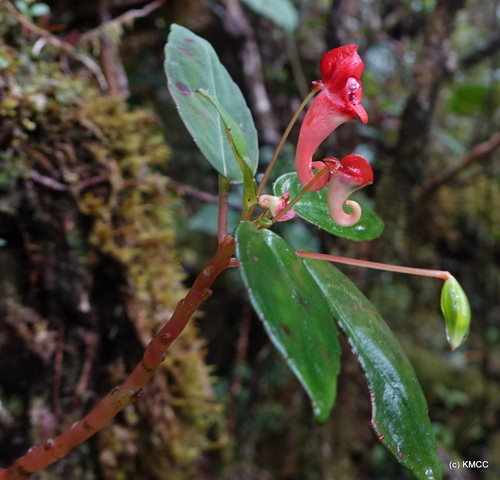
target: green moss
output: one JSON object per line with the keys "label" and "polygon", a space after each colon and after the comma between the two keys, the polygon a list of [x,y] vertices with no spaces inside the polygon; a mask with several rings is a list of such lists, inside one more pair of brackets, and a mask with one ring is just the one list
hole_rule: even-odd
{"label": "green moss", "polygon": [[[15,300],[38,311],[39,318],[48,318],[43,325],[44,332],[56,339],[56,331],[64,331],[66,344],[60,379],[68,393],[57,401],[64,410],[62,423],[69,424],[85,413],[87,406],[82,402],[75,408],[74,397],[85,361],[91,361],[92,372],[106,371],[105,385],[93,392],[92,376],[79,394],[96,398],[120,381],[137,358],[131,354],[126,343],[114,343],[116,350],[88,357],[80,339],[113,336],[111,332],[124,326],[100,315],[99,305],[113,299],[108,308],[124,312],[117,318],[129,322],[137,343],[145,346],[160,326],[168,320],[177,302],[185,293],[181,282],[183,275],[174,247],[175,230],[165,168],[171,155],[154,114],[144,109],[130,107],[122,98],[102,93],[85,71],[67,75],[56,58],[33,59],[23,52],[0,44],[0,58],[5,59],[0,81],[0,212],[13,221],[22,218],[20,247],[30,262],[23,281],[29,290]],[[153,478],[189,478],[193,471],[190,465],[203,451],[218,444],[207,437],[209,429],[220,421],[221,409],[212,392],[210,370],[204,363],[205,347],[193,326],[189,326],[169,351],[164,365],[154,378],[145,396],[95,438],[101,455],[89,458],[87,448],[78,449],[80,453],[62,461],[50,473],[44,472],[39,478],[48,479],[54,472],[71,471],[74,478],[92,478],[91,470],[98,468],[106,479]],[[33,398],[31,441],[38,441],[43,433],[37,419],[43,407],[56,419],[61,413],[54,410],[52,382],[28,386],[22,393]],[[108,269],[114,270],[109,285],[97,293],[94,286],[101,281],[97,276]],[[58,347],[54,341],[48,356],[52,361]],[[106,332],[96,318],[110,326]],[[19,423],[27,422],[15,411]],[[52,365],[46,364],[47,372],[52,375]],[[101,366],[104,357],[108,363]]]}

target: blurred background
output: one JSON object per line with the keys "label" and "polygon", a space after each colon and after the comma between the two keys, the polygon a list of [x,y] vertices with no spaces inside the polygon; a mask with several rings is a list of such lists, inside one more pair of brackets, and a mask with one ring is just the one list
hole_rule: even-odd
{"label": "blurred background", "polygon": [[[488,469],[445,471],[450,480],[494,480],[500,476],[500,2],[493,0],[272,0],[105,0],[71,1],[1,0],[0,11],[0,465],[5,467],[32,445],[54,436],[80,418],[136,365],[151,335],[168,319],[176,303],[215,249],[217,176],[202,157],[181,122],[168,91],[163,70],[164,48],[171,23],[181,24],[209,41],[246,97],[259,131],[262,172],[289,120],[318,75],[319,60],[328,49],[354,43],[365,63],[363,103],[370,117],[367,126],[355,121],[341,126],[321,147],[321,154],[340,157],[353,152],[364,155],[374,167],[375,183],[364,191],[365,198],[385,222],[385,232],[376,241],[356,243],[332,237],[298,220],[281,226],[279,233],[295,247],[371,260],[452,271],[471,300],[473,323],[467,344],[451,354],[438,304],[442,281],[343,267],[344,271],[375,304],[406,350],[424,390],[444,466],[451,460],[488,460]],[[362,373],[344,338],[337,404],[327,425],[315,425],[307,397],[265,335],[233,271],[225,273],[214,286],[214,294],[172,348],[142,399],[119,414],[114,422],[61,461],[33,477],[38,479],[141,480],[227,479],[258,480],[401,480],[413,478],[378,443],[370,425],[370,398]],[[297,125],[277,164],[275,176],[293,170]]]}

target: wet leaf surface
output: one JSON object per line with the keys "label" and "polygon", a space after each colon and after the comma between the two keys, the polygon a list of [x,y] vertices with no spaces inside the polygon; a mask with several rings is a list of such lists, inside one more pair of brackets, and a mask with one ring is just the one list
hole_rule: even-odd
{"label": "wet leaf surface", "polygon": [[[363,202],[358,199],[355,200],[362,206],[362,215],[359,221],[356,225],[349,227],[343,227],[335,223],[332,219],[329,213],[325,189],[319,191],[306,193],[294,206],[297,215],[330,233],[337,236],[357,241],[371,240],[380,236],[384,227],[383,221]],[[298,195],[303,188],[297,177],[296,173],[289,173],[282,176],[275,182],[274,187],[275,195],[280,196],[289,191],[291,200]]]}
{"label": "wet leaf surface", "polygon": [[335,401],[337,376],[340,368],[340,348],[337,329],[329,308],[319,288],[291,247],[277,235],[267,230],[258,230],[252,222],[242,222],[236,230],[236,254],[240,264],[241,274],[252,304],[264,324],[265,329],[274,345],[281,353],[305,389],[311,399],[317,422],[326,422]]}
{"label": "wet leaf surface", "polygon": [[442,468],[436,452],[436,441],[428,415],[428,406],[414,370],[402,348],[390,329],[372,304],[345,275],[332,265],[324,261],[304,259],[304,264],[319,286],[327,299],[340,328],[348,338],[351,348],[357,357],[364,372],[371,396],[372,408],[372,426],[381,442],[398,461],[412,472],[417,480],[442,480]]}

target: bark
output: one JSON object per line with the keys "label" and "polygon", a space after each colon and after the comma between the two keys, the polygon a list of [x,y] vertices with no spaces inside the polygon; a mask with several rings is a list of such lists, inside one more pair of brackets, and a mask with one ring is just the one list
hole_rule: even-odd
{"label": "bark", "polygon": [[[50,440],[84,416],[112,387],[118,386],[139,361],[145,347],[161,325],[165,324],[184,291],[181,269],[174,246],[174,225],[170,194],[166,193],[167,178],[163,169],[171,155],[153,112],[127,106],[122,98],[104,94],[77,57],[70,65],[75,71],[63,73],[68,64],[46,54],[40,60],[27,55],[23,68],[11,61],[0,78],[0,237],[5,244],[0,250],[0,463],[6,467],[33,445],[43,444],[46,454],[61,445]],[[51,468],[38,474],[37,478],[158,478],[159,472],[179,479],[189,477],[189,466],[213,441],[206,435],[220,411],[211,388],[210,372],[204,363],[204,346],[192,324],[171,348],[152,382],[145,389],[155,400],[140,398],[115,422]],[[30,49],[40,32],[31,28],[23,38],[18,30],[12,33],[20,50]],[[1,57],[11,59],[20,54],[15,47],[1,45]]]}
{"label": "bark", "polygon": [[387,247],[394,250],[391,256],[395,253],[400,260],[410,261],[411,241],[421,240],[422,222],[427,212],[417,193],[418,189],[424,182],[429,171],[431,171],[430,158],[431,134],[433,126],[434,115],[441,90],[448,73],[451,53],[450,40],[453,30],[456,15],[463,6],[464,1],[440,0],[437,4],[435,11],[430,15],[419,54],[411,88],[400,121],[398,140],[389,160],[389,164],[377,189],[377,204],[382,212],[386,212],[386,227],[384,235],[395,240]]}
{"label": "bark", "polygon": [[224,25],[225,29],[233,38],[237,39],[240,43],[239,49],[242,68],[245,76],[246,87],[249,92],[251,107],[256,116],[257,124],[260,136],[266,144],[275,145],[281,136],[277,133],[276,121],[273,117],[271,103],[265,86],[262,68],[262,59],[253,29],[245,14],[243,9],[237,0],[221,0],[226,9]]}

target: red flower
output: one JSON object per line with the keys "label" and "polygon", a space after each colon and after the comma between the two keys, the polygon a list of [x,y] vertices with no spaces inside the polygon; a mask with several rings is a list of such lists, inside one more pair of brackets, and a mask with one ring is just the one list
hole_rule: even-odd
{"label": "red flower", "polygon": [[[328,190],[327,194],[329,211],[332,218],[336,223],[342,226],[351,226],[356,224],[359,220],[361,216],[361,207],[357,202],[347,199],[353,192],[370,184],[373,183],[373,172],[370,166],[364,157],[354,154],[349,154],[340,161],[333,159],[333,172],[330,165],[331,159],[326,159],[328,168],[332,171],[328,185]],[[352,211],[350,214],[346,213],[343,208],[344,203],[350,207]]]}
{"label": "red flower", "polygon": [[[320,64],[320,72],[323,80],[314,82],[315,86],[321,88],[321,91],[313,101],[304,118],[299,135],[296,152],[296,168],[299,179],[305,187],[314,177],[313,168],[320,170],[326,168],[323,161],[313,161],[312,157],[319,146],[333,130],[343,123],[358,118],[365,124],[368,118],[365,110],[361,104],[362,94],[361,75],[364,68],[364,64],[358,54],[356,45],[348,45],[331,50],[324,55]],[[312,186],[311,191],[317,191],[324,187],[328,179],[324,175]]]}

